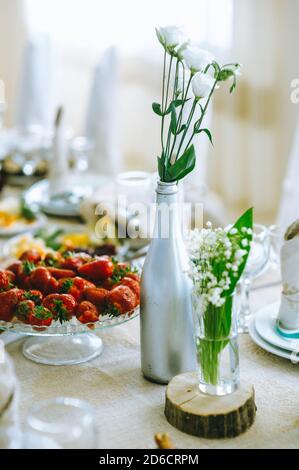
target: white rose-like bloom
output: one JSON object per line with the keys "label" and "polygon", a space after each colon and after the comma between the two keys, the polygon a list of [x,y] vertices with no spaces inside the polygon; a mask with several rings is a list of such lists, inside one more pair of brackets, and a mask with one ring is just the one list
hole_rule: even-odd
{"label": "white rose-like bloom", "polygon": [[204,70],[207,66],[213,62],[214,56],[208,51],[204,50],[197,46],[193,45],[188,45],[183,52],[183,57],[188,68],[194,73]]}
{"label": "white rose-like bloom", "polygon": [[160,42],[164,47],[168,47],[173,48],[183,44],[186,40],[186,37],[184,31],[181,27],[173,25],[174,26],[158,27],[156,29],[156,33],[158,38]]}
{"label": "white rose-like bloom", "polygon": [[202,73],[198,73],[193,77],[192,82],[192,89],[194,94],[196,98],[200,99],[208,97],[214,85],[215,81],[212,77],[206,74]]}

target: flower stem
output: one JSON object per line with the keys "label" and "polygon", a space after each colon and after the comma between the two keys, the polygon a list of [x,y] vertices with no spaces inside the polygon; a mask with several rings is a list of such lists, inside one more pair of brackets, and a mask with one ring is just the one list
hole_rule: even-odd
{"label": "flower stem", "polygon": [[194,129],[188,142],[184,150],[185,152],[191,143],[196,133],[196,129],[199,128],[202,123],[203,119],[205,115],[212,96],[216,87],[217,83],[218,83],[218,79],[216,79],[213,86],[205,105],[202,111],[201,117],[199,119],[194,125]]}

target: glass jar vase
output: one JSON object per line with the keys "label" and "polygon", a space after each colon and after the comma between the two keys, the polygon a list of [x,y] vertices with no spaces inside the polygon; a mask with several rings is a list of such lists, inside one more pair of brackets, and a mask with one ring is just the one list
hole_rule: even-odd
{"label": "glass jar vase", "polygon": [[211,395],[222,396],[233,393],[238,387],[239,383],[239,360],[237,319],[235,301],[234,295],[226,297],[224,304],[218,307],[204,300],[197,292],[193,291],[192,296],[192,304],[195,333],[196,351],[198,367],[199,381],[199,388],[201,392]]}

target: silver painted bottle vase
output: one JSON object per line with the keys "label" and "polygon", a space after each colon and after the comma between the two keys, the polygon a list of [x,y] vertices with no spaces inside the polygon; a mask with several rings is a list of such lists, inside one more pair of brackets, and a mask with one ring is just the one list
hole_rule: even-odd
{"label": "silver painted bottle vase", "polygon": [[192,283],[188,275],[188,257],[182,235],[182,227],[178,199],[178,183],[170,183],[158,182],[156,191],[157,195],[157,205],[155,225],[152,239],[143,269],[141,281],[141,363],[143,375],[148,379],[157,383],[166,384],[176,375],[188,371],[196,371],[196,358],[193,328],[191,299]]}

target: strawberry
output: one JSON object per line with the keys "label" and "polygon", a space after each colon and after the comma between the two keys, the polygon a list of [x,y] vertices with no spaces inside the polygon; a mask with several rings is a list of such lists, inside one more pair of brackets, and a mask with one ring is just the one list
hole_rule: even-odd
{"label": "strawberry", "polygon": [[7,290],[9,286],[10,282],[10,280],[6,271],[4,271],[0,270],[0,290]]}
{"label": "strawberry", "polygon": [[16,275],[18,274],[19,270],[19,268],[22,264],[22,262],[18,261],[15,262],[9,265],[6,269],[7,270],[12,272]]}
{"label": "strawberry", "polygon": [[112,276],[114,269],[114,265],[112,261],[108,258],[103,257],[91,262],[85,264],[79,268],[78,272],[80,276],[85,277],[92,280],[92,281],[97,282],[103,281]]}
{"label": "strawberry", "polygon": [[5,272],[9,280],[10,285],[11,284],[15,284],[16,282],[16,274],[13,272],[9,270],[5,270]]}
{"label": "strawberry", "polygon": [[124,277],[120,282],[118,285],[125,285],[129,287],[134,293],[136,297],[137,302],[139,303],[140,299],[140,283],[135,280],[129,277]]}
{"label": "strawberry", "polygon": [[91,261],[92,259],[90,255],[86,253],[80,252],[79,253],[65,252],[63,255],[64,260],[62,261],[61,266],[62,268],[72,270],[76,272],[78,271],[78,270],[82,265],[87,263]]}
{"label": "strawberry", "polygon": [[30,289],[30,280],[29,278],[31,274],[36,268],[34,264],[29,262],[30,261],[25,261],[20,263],[16,269],[17,269],[16,275],[17,279],[17,282],[20,287]]}
{"label": "strawberry", "polygon": [[84,292],[84,297],[90,302],[96,306],[99,311],[103,311],[106,302],[106,298],[109,292],[108,290],[101,288],[86,288]]}
{"label": "strawberry", "polygon": [[53,315],[50,310],[40,305],[39,306],[35,306],[33,310],[29,313],[27,322],[31,325],[38,326],[50,326],[53,320]]}
{"label": "strawberry", "polygon": [[79,321],[84,324],[89,323],[93,323],[99,320],[99,314],[96,307],[92,303],[87,301],[82,301],[77,307],[76,311],[76,315]]}
{"label": "strawberry", "polygon": [[115,310],[121,315],[125,314],[133,310],[138,304],[135,293],[131,289],[131,288],[125,285],[120,285],[111,290],[107,295],[106,300],[108,307],[108,313],[111,307],[113,308],[114,315]]}
{"label": "strawberry", "polygon": [[62,269],[58,268],[49,267],[48,270],[51,276],[57,279],[67,278],[71,278],[76,276],[75,272],[71,270]]}
{"label": "strawberry", "polygon": [[28,300],[32,301],[36,304],[40,304],[42,301],[43,297],[42,293],[38,290],[27,290],[29,291],[24,291],[24,292],[21,298],[21,301],[25,301]]}
{"label": "strawberry", "polygon": [[[47,285],[51,278],[51,275],[46,267],[37,267],[36,269],[32,270],[30,274],[29,275],[29,284],[30,288],[40,290],[41,292],[45,292],[47,287]],[[26,280],[25,283],[26,285]]]}
{"label": "strawberry", "polygon": [[0,293],[0,320],[3,320],[8,322],[11,321],[14,315],[14,310],[20,299],[23,294],[23,290],[15,288],[5,292]]}
{"label": "strawberry", "polygon": [[95,288],[94,284],[84,279],[79,277],[78,277],[73,278],[59,279],[59,289],[60,293],[68,294],[72,295],[75,299],[77,301],[81,300],[83,296],[85,289],[90,288]]}
{"label": "strawberry", "polygon": [[24,323],[29,323],[28,320],[29,314],[32,313],[35,307],[35,303],[31,300],[21,300],[17,305],[15,310],[15,314],[18,319]]}
{"label": "strawberry", "polygon": [[58,293],[59,291],[59,282],[55,278],[51,276],[46,286],[44,291],[45,295],[53,294],[54,293]]}
{"label": "strawberry", "polygon": [[23,253],[20,257],[19,259],[22,261],[28,261],[28,262],[36,264],[40,262],[41,261],[41,257],[39,253],[36,250],[32,249],[33,250],[28,250]]}
{"label": "strawberry", "polygon": [[133,272],[128,272],[130,273],[127,273],[125,277],[131,278],[132,279],[138,282],[139,283],[141,282],[140,278],[137,273]]}
{"label": "strawberry", "polygon": [[76,302],[74,298],[70,295],[66,294],[50,294],[43,299],[42,305],[51,311],[54,317],[58,319],[62,323],[71,319],[74,310],[76,306]]}

